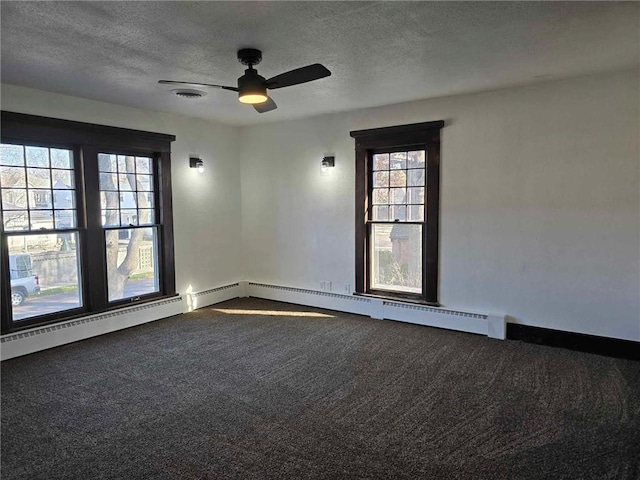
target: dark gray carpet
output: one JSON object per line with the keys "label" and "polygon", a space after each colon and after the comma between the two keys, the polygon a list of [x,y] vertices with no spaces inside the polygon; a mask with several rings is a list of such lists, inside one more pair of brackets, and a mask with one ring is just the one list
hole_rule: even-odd
{"label": "dark gray carpet", "polygon": [[[512,341],[499,341],[477,336],[255,299],[240,299],[154,323],[2,363],[2,479],[303,479],[307,478],[434,479],[640,479],[640,363]],[[221,313],[218,309],[246,311]]]}

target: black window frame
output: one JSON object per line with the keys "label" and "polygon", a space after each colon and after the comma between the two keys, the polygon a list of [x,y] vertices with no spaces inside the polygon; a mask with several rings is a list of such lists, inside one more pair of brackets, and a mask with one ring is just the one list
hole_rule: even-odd
{"label": "black window frame", "polygon": [[[1,111],[0,116],[1,125],[0,142],[7,143],[63,148],[73,150],[74,160],[78,241],[80,252],[81,285],[83,297],[83,307],[37,316],[13,322],[10,298],[9,255],[6,236],[22,232],[4,232],[4,225],[0,226],[0,263],[1,333],[4,334],[39,326],[155,300],[176,296],[171,180],[171,144],[175,139],[174,135],[149,132],[11,112]],[[97,153],[110,153],[151,157],[153,164],[155,225],[158,229],[158,257],[159,291],[151,294],[109,302],[107,290],[106,254],[104,247],[104,229],[102,225]],[[55,229],[46,233],[57,233]]]}
{"label": "black window frame", "polygon": [[[362,130],[351,131],[350,136],[355,139],[355,224],[355,293],[391,299],[406,300],[438,306],[439,259],[440,171],[440,131],[444,126],[444,120]],[[374,154],[404,150],[419,150],[426,150],[425,201],[424,222],[416,222],[422,224],[422,290],[421,294],[388,290],[378,290],[371,288],[370,228],[372,223],[383,223],[370,221],[372,183],[373,177],[372,158]]]}

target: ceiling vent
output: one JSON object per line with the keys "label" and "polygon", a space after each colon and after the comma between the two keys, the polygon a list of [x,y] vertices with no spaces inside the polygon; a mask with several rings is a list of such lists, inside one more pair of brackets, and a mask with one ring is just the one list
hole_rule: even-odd
{"label": "ceiling vent", "polygon": [[206,93],[202,91],[190,89],[176,89],[171,91],[179,97],[191,99],[200,98],[206,95]]}

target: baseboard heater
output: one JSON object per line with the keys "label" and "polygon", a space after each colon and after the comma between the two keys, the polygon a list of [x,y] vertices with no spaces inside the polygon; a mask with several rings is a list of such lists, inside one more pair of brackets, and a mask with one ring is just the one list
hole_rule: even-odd
{"label": "baseboard heater", "polygon": [[185,294],[186,304],[186,312],[232,299],[244,296],[241,287],[241,282],[231,284],[197,292],[188,292]]}
{"label": "baseboard heater", "polygon": [[241,282],[241,288],[246,296],[275,300],[369,316],[373,318],[393,320],[460,331],[484,335],[502,340],[506,338],[506,319],[505,315],[470,312],[438,307],[433,307],[406,302],[351,295],[347,295],[297,288],[250,282]]}
{"label": "baseboard heater", "polygon": [[184,312],[183,300],[181,296],[171,298],[97,314],[41,327],[37,327],[23,331],[2,336],[0,340],[0,360],[5,360],[104,334],[180,314]]}
{"label": "baseboard heater", "polygon": [[0,359],[5,360],[161,319],[240,297],[254,297],[368,316],[373,318],[399,321],[484,335],[499,339],[506,339],[506,316],[433,307],[404,302],[352,295],[348,295],[260,283],[243,281],[198,292],[186,292],[184,295],[107,312],[5,335],[0,338]]}

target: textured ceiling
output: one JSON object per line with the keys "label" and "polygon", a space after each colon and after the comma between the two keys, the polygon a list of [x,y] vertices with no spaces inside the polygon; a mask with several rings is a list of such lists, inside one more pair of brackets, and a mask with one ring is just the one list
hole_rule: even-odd
{"label": "textured ceiling", "polygon": [[[631,67],[639,63],[639,32],[640,4],[609,2],[122,2],[1,2],[1,82],[160,111],[171,112],[238,125],[246,125],[454,94],[493,89],[543,80]],[[310,63],[322,63],[334,73],[330,78],[271,92],[279,108],[263,115],[238,102],[233,92],[210,89],[206,97],[191,101],[169,93],[173,87],[157,84],[158,79],[168,79],[234,85],[245,67],[236,61],[236,50],[246,46],[263,50],[259,73],[267,78]]]}

